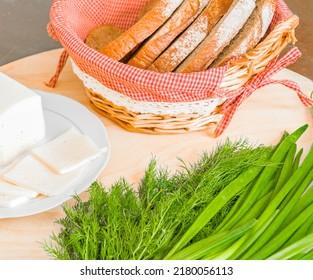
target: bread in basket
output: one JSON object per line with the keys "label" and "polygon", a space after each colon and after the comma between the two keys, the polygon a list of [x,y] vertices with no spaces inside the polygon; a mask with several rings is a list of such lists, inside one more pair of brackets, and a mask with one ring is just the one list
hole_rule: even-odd
{"label": "bread in basket", "polygon": [[280,58],[278,57],[288,44],[296,41],[294,34],[298,21],[298,17],[292,14],[286,5],[282,0],[277,0],[275,13],[266,36],[253,50],[223,66],[201,71],[189,73],[160,73],[135,67],[112,59],[87,46],[84,41],[91,30],[95,27],[105,23],[114,25],[126,30],[134,25],[142,8],[148,0],[128,1],[121,1],[107,0],[97,1],[83,0],[79,1],[71,0],[54,0],[51,8],[48,29],[50,36],[59,41],[64,47],[55,76],[51,80],[49,85],[54,86],[65,62],[70,56],[74,72],[83,81],[88,97],[97,110],[129,131],[149,133],[180,133],[204,129],[215,125],[214,135],[218,136],[225,130],[237,108],[256,89],[271,83],[280,83],[294,89],[305,106],[313,106],[312,100],[303,94],[298,86],[292,81],[274,81],[270,77],[283,68],[296,61],[301,55],[299,50],[295,46],[286,54]]}

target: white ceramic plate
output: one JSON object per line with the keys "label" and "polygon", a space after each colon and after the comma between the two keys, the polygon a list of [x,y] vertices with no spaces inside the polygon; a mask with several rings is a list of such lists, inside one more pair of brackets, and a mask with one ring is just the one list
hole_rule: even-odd
{"label": "white ceramic plate", "polygon": [[106,165],[109,159],[110,151],[110,147],[105,127],[101,121],[84,106],[77,102],[71,99],[61,95],[53,93],[48,93],[37,90],[33,90],[42,97],[43,110],[46,124],[46,138],[40,144],[51,140],[71,127],[75,127],[84,134],[89,136],[99,148],[108,147],[107,152],[93,160],[73,185],[65,192],[61,195],[50,197],[35,198],[18,206],[11,208],[0,207],[0,218],[10,218],[26,216],[46,211],[58,206],[73,197],[73,195],[79,194],[88,189],[95,180]]}

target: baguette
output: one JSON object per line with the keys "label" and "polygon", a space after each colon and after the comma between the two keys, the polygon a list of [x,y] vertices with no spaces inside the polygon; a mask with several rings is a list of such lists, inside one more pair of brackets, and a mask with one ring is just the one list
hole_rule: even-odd
{"label": "baguette", "polygon": [[211,31],[214,26],[215,26],[222,16],[226,13],[233,1],[234,0],[210,0],[206,8],[202,12],[188,28],[165,50],[148,68],[150,70],[162,73],[167,72],[171,72],[192,52]]}
{"label": "baguette", "polygon": [[177,10],[173,14],[167,22],[162,25],[159,30],[148,39],[139,49],[129,61],[127,64],[145,69],[166,49],[166,48],[181,32],[187,28],[190,24],[199,14],[208,3],[209,0],[185,0]]}
{"label": "baguette", "polygon": [[110,43],[100,50],[101,53],[109,57],[119,61],[121,60],[129,53],[158,29],[172,14],[180,5],[184,0],[160,0],[151,7],[135,24],[116,39]]}
{"label": "baguette", "polygon": [[276,5],[276,0],[256,0],[256,8],[253,12],[244,26],[239,33],[217,58],[210,67],[217,67],[225,65],[229,60],[235,57],[240,56],[246,53],[254,48],[265,34],[272,20],[275,11]]}
{"label": "baguette", "polygon": [[222,18],[216,26],[214,27],[210,33],[200,44],[175,70],[175,72],[180,72],[184,73],[201,71],[206,69],[213,61],[218,55],[230,42],[237,34],[247,20],[251,14],[255,7],[255,0],[235,0],[232,4],[228,11]]}

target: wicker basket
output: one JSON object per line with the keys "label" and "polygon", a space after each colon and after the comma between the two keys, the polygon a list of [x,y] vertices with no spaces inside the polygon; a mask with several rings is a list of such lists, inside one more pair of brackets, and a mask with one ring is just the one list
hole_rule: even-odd
{"label": "wicker basket", "polygon": [[[222,107],[228,99],[232,99],[242,93],[245,86],[266,69],[271,62],[275,61],[289,43],[295,43],[294,31],[299,21],[297,16],[291,14],[284,2],[278,0],[278,6],[275,16],[276,22],[272,24],[266,37],[252,50],[239,59],[233,61],[227,66],[202,72],[208,72],[208,76],[204,73],[179,74],[173,73],[167,76],[157,73],[132,67],[110,59],[87,47],[83,42],[86,35],[90,29],[108,19],[98,18],[92,21],[89,17],[88,25],[84,21],[84,27],[78,27],[81,15],[75,15],[75,6],[72,2],[79,2],[69,0],[65,1],[54,0],[51,10],[51,20],[48,26],[50,36],[60,41],[65,49],[63,56],[63,64],[69,54],[71,59],[74,71],[83,82],[88,96],[95,109],[129,131],[158,134],[163,133],[180,133],[205,129],[218,124],[224,119],[224,123],[217,135],[223,132],[233,113],[229,114],[225,120],[226,112]],[[180,74],[182,81],[182,97],[188,89],[184,89],[191,79],[204,81],[212,76],[212,71],[219,71],[220,79],[205,95],[196,93],[190,98],[179,98],[178,91],[171,100],[171,93],[162,94],[155,88],[150,88],[152,81],[176,79]],[[85,9],[93,8],[89,15],[101,8],[96,5],[107,1],[89,1],[93,4]],[[150,83],[145,84],[141,83],[136,84],[136,80],[140,81],[143,75]],[[110,23],[121,25],[125,22],[114,22],[115,17],[113,13]],[[55,82],[63,66],[59,64],[59,71],[51,82]],[[113,10],[121,15],[122,10],[117,7]],[[72,16],[67,18],[66,10],[71,10]],[[130,27],[132,19],[123,26]],[[80,6],[86,5],[86,1],[80,1]],[[146,2],[141,1],[136,10]],[[132,73],[125,77],[127,72]],[[173,91],[177,91],[175,86]]]}

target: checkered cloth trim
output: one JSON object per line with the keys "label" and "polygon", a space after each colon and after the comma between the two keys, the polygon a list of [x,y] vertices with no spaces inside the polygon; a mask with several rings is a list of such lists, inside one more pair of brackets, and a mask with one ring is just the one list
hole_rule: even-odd
{"label": "checkered cloth trim", "polygon": [[55,86],[62,71],[66,63],[69,56],[68,52],[65,49],[60,56],[56,71],[54,75],[50,80],[50,81],[44,84],[49,87],[55,87]]}
{"label": "checkered cloth trim", "polygon": [[278,24],[286,20],[292,16],[293,14],[283,0],[277,0],[276,3],[276,10],[274,14],[273,18],[269,27],[269,30],[271,30]]}
{"label": "checkered cloth trim", "polygon": [[[290,80],[272,80],[271,77],[278,72],[284,68],[295,62],[301,55],[301,54],[298,48],[294,47],[278,61],[272,61],[267,67],[264,71],[257,75],[250,81],[244,85],[244,86],[237,90],[223,94],[223,97],[225,97],[228,99],[223,103],[222,108],[223,117],[216,128],[214,134],[216,137],[222,134],[230,122],[233,116],[237,109],[242,103],[245,99],[249,97],[254,91],[260,88],[270,84],[280,84],[285,86],[295,91],[303,104],[308,107],[313,106],[313,100],[306,96],[301,90],[298,84]],[[216,93],[217,98],[220,94]]]}

